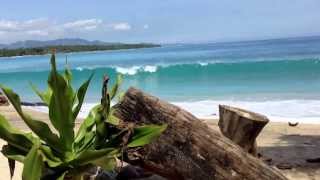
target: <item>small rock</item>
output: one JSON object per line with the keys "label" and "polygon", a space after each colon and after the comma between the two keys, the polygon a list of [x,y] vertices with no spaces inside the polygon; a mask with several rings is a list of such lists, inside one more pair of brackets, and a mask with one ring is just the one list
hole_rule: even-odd
{"label": "small rock", "polygon": [[8,106],[9,104],[9,103],[6,97],[0,93],[0,106]]}
{"label": "small rock", "polygon": [[299,123],[300,122],[291,123],[293,122],[288,122],[288,125],[292,127],[294,127],[298,125]]}
{"label": "small rock", "polygon": [[117,180],[128,179],[135,179],[148,177],[152,175],[152,174],[149,173],[144,171],[142,168],[130,165],[123,167],[119,173],[116,178]]}
{"label": "small rock", "polygon": [[291,169],[294,167],[290,164],[286,163],[280,163],[276,165],[277,168],[282,170],[286,170]]}
{"label": "small rock", "polygon": [[309,159],[307,159],[305,160],[309,163],[320,163],[320,158],[313,158]]}

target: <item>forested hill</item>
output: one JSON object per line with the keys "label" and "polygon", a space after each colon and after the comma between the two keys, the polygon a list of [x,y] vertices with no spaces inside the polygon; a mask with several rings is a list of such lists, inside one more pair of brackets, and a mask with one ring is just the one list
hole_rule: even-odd
{"label": "forested hill", "polygon": [[128,44],[124,43],[114,43],[99,41],[90,41],[83,39],[76,38],[74,39],[59,39],[44,41],[37,41],[33,40],[21,41],[9,44],[0,44],[0,57],[20,56],[29,55],[41,55],[50,53],[52,49],[56,49],[57,53],[79,52],[86,51],[93,51],[112,50],[127,49],[144,48],[159,47],[160,45],[145,43]]}
{"label": "forested hill", "polygon": [[142,44],[120,44],[100,45],[67,45],[51,46],[41,47],[27,48],[7,49],[0,49],[0,57],[22,56],[27,55],[42,55],[50,53],[52,49],[55,49],[57,53],[79,52],[92,51],[114,50],[126,49],[147,48],[155,47],[159,47],[161,45],[151,44],[146,44],[140,43]]}

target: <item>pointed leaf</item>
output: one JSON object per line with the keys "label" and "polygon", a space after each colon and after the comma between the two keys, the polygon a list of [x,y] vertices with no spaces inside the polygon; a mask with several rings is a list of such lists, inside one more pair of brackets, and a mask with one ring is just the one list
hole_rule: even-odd
{"label": "pointed leaf", "polygon": [[84,137],[80,141],[75,144],[75,151],[76,153],[81,152],[86,149],[89,149],[93,145],[95,138],[95,131],[90,131],[92,132],[87,132]]}
{"label": "pointed leaf", "polygon": [[57,179],[58,180],[64,180],[64,178],[67,173],[68,172],[65,172],[61,174]]}
{"label": "pointed leaf", "polygon": [[78,115],[78,113],[79,113],[84,100],[85,95],[87,91],[87,89],[93,76],[93,73],[86,82],[82,84],[80,88],[78,89],[77,93],[76,97],[77,95],[77,102],[78,102],[76,106],[73,111],[73,117],[75,120]]}
{"label": "pointed leaf", "polygon": [[150,143],[161,135],[161,134],[167,127],[167,125],[159,125],[161,126],[155,125],[146,125],[140,127],[134,128],[134,132],[133,136],[130,140],[127,146],[130,147],[134,147],[143,146]]}
{"label": "pointed leaf", "polygon": [[1,151],[3,155],[9,159],[15,160],[21,162],[23,162],[28,152],[22,151],[9,144],[10,145],[5,145],[3,146]]}
{"label": "pointed leaf", "polygon": [[52,90],[52,94],[49,107],[49,116],[52,124],[59,132],[62,143],[67,151],[72,151],[72,145],[74,138],[74,130],[73,132],[74,125],[74,121],[72,113],[72,110],[74,95],[68,83],[63,76],[62,76],[57,72],[55,59],[55,55],[52,55],[51,60],[51,64],[52,68],[51,72],[49,76],[48,83]]}
{"label": "pointed leaf", "polygon": [[45,91],[43,92],[39,91],[37,87],[31,83],[30,84],[33,90],[40,98],[43,102],[44,103],[48,106],[49,106],[52,93],[51,89],[49,88]]}
{"label": "pointed leaf", "polygon": [[35,144],[27,155],[24,161],[24,165],[23,169],[22,178],[24,180],[38,180],[41,178],[43,163],[41,154],[39,150],[39,144]]}
{"label": "pointed leaf", "polygon": [[69,84],[71,83],[72,79],[72,73],[68,66],[68,64],[66,64],[65,69],[63,76]]}
{"label": "pointed leaf", "polygon": [[94,150],[87,150],[82,152],[76,159],[71,162],[71,164],[75,164],[79,166],[80,165],[86,165],[98,160],[99,159],[104,157],[108,157],[111,158],[118,155],[118,150],[113,148],[104,148],[106,149]]}
{"label": "pointed leaf", "polygon": [[4,116],[0,115],[0,138],[8,142],[8,143],[22,151],[27,152],[32,148],[33,142],[32,142],[34,138],[31,134],[24,133],[20,131],[17,129],[13,128],[5,118]]}
{"label": "pointed leaf", "polygon": [[110,99],[113,100],[113,99],[116,95],[119,89],[121,84],[122,84],[123,79],[122,75],[119,74],[117,77],[117,79],[114,86],[112,88],[110,92],[109,91],[110,97]]}
{"label": "pointed leaf", "polygon": [[53,148],[57,150],[59,153],[64,148],[61,144],[57,135],[53,133],[47,124],[43,122],[36,120],[34,120],[29,116],[22,111],[21,104],[19,96],[10,89],[0,85],[0,86],[17,112],[24,121],[33,132],[40,138],[46,142]]}
{"label": "pointed leaf", "polygon": [[56,155],[51,149],[51,148],[45,145],[41,145],[39,149],[42,151],[40,151],[43,159],[44,160],[42,161],[47,163],[49,167],[57,167],[63,164],[64,162],[58,157]]}
{"label": "pointed leaf", "polygon": [[95,119],[96,119],[98,114],[97,114],[101,106],[100,105],[96,105],[90,110],[89,114],[85,120],[82,123],[78,131],[77,132],[75,140],[75,143],[79,142],[85,135],[87,133],[91,131],[95,124]]}

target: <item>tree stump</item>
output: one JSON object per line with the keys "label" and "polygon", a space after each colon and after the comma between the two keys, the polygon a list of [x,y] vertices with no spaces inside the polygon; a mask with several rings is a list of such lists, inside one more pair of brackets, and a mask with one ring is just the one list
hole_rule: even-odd
{"label": "tree stump", "polygon": [[235,144],[229,139],[209,127],[191,114],[174,105],[168,103],[134,88],[130,88],[126,93],[121,101],[115,107],[115,115],[122,120],[122,123],[151,124],[167,124],[168,128],[157,140],[143,147],[129,152],[125,160],[132,164],[137,165],[169,179],[173,179],[177,180],[182,179],[207,180],[211,179],[226,180],[244,179],[251,180],[281,180],[286,179],[280,172],[265,164],[260,160],[250,155],[239,146]]}
{"label": "tree stump", "polygon": [[259,134],[263,128],[269,121],[267,117],[259,114],[242,109],[224,105],[219,105],[219,114],[220,116],[218,125],[223,135],[230,139],[234,142],[240,146],[247,152],[257,157],[257,150],[256,139]]}

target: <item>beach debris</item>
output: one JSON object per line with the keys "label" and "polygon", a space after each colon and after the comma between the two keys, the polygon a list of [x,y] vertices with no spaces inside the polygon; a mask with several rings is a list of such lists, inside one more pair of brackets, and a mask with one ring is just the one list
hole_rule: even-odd
{"label": "beach debris", "polygon": [[320,163],[320,157],[316,158],[314,158],[306,159],[306,162],[311,163]]}
{"label": "beach debris", "polygon": [[6,97],[5,98],[5,94],[4,96],[0,91],[0,106],[8,106],[9,104],[9,103]]}
{"label": "beach debris", "polygon": [[300,122],[291,123],[293,122],[288,122],[288,125],[292,127],[294,127],[298,125],[299,123]]}
{"label": "beach debris", "polygon": [[45,103],[41,102],[33,102],[35,103],[31,102],[21,102],[21,105],[24,106],[47,106]]}
{"label": "beach debris", "polygon": [[243,148],[247,152],[257,157],[258,156],[257,151],[257,146],[256,139],[259,134],[264,127],[269,121],[267,117],[263,115],[242,109],[225,105],[219,105],[219,114],[220,116],[218,124],[222,134]]}
{"label": "beach debris", "polygon": [[119,173],[118,174],[116,178],[117,180],[130,179],[144,178],[152,176],[153,174],[144,170],[143,168],[135,166],[130,165],[126,165],[128,166],[123,167]]}
{"label": "beach debris", "polygon": [[250,180],[265,179],[287,179],[278,170],[267,165],[259,159],[246,153],[241,147],[211,128],[205,123],[200,121],[194,116],[188,112],[176,106],[145,93],[142,91],[131,87],[125,94],[120,102],[115,105],[115,115],[125,123],[146,124],[167,124],[168,128],[157,140],[146,146],[137,149],[133,151],[128,151],[124,159],[127,163],[137,166],[168,179],[246,179]]}
{"label": "beach debris", "polygon": [[260,153],[258,153],[257,156],[258,158],[270,165],[272,162],[272,158],[264,156]]}
{"label": "beach debris", "polygon": [[287,163],[280,163],[276,165],[277,168],[282,170],[286,170],[294,168],[293,167],[291,164]]}

